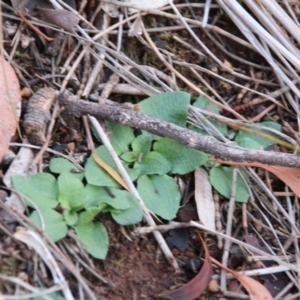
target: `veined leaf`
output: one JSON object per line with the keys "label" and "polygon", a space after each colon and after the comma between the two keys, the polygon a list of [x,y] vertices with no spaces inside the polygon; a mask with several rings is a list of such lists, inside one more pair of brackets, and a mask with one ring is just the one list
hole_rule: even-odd
{"label": "veined leaf", "polygon": [[167,138],[160,138],[154,145],[154,150],[164,156],[167,160],[171,166],[171,173],[180,174],[182,175],[190,172],[207,162],[209,155],[203,152],[198,151],[193,149],[191,149],[180,143],[174,140]]}
{"label": "veined leaf", "polygon": [[150,176],[144,175],[138,179],[137,188],[147,208],[152,212],[167,220],[172,220],[176,215],[179,208],[180,196],[179,190],[178,186],[176,182],[173,178],[166,175],[154,175]]}

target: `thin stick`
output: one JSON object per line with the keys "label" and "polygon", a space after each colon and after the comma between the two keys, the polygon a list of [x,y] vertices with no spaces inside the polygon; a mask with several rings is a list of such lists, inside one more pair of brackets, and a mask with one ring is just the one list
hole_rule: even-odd
{"label": "thin stick", "polygon": [[21,11],[20,9],[18,12],[18,14],[21,18],[24,23],[25,23],[33,30],[39,35],[43,37],[45,39],[50,42],[51,41],[55,40],[54,39],[47,36],[42,32],[35,26],[29,21],[27,20]]}
{"label": "thin stick", "polygon": [[[229,208],[227,218],[226,233],[227,237],[232,235],[232,223],[235,205],[236,195],[236,188],[237,172],[237,168],[233,168],[233,177],[232,182],[231,195],[229,204]],[[222,259],[222,264],[227,267],[228,263],[229,251],[231,244],[230,240],[226,239],[224,245],[224,249]],[[221,276],[220,285],[221,289],[223,292],[227,290],[226,285],[227,285],[226,278],[226,272],[223,268],[221,271]]]}

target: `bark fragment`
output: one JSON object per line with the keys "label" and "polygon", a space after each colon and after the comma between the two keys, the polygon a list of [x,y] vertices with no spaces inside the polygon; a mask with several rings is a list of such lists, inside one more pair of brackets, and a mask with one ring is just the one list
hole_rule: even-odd
{"label": "bark fragment", "polygon": [[35,145],[42,145],[45,141],[45,133],[46,125],[50,120],[51,116],[50,114],[50,110],[57,95],[56,90],[50,87],[45,87],[47,88],[42,88],[35,93],[29,100],[26,115],[25,113],[24,119],[23,126],[27,135],[29,142]]}

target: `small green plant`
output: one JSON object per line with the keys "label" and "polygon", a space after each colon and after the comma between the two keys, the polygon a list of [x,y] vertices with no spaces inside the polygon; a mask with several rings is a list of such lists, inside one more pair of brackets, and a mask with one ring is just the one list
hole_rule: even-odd
{"label": "small green plant", "polygon": [[53,241],[58,241],[67,235],[68,226],[74,229],[84,248],[94,257],[104,259],[107,253],[108,245],[108,236],[105,227],[98,221],[94,219],[100,212],[110,212],[115,221],[122,225],[134,224],[140,222],[142,218],[142,211],[136,199],[129,192],[116,188],[108,189],[104,187],[88,184],[84,185],[82,181],[84,173],[73,173],[78,171],[75,165],[63,158],[53,158],[50,163],[50,170],[54,173],[59,173],[57,180],[53,175],[45,173],[41,173],[26,177],[20,176],[14,176],[12,179],[14,187],[22,195],[25,202],[28,206],[34,209],[30,216],[31,220],[46,231]]}
{"label": "small green plant", "polygon": [[[122,225],[131,225],[142,221],[142,210],[137,200],[132,194],[125,190],[90,156],[87,161],[83,172],[77,169],[75,165],[63,158],[53,158],[49,164],[50,171],[58,177],[45,173],[41,173],[25,177],[15,175],[12,179],[14,188],[19,192],[28,206],[32,208],[30,218],[34,223],[43,228],[53,241],[57,241],[65,237],[69,227],[74,230],[85,249],[96,258],[105,259],[109,243],[107,230],[97,217],[101,213],[109,213],[116,222]],[[177,174],[183,175],[189,173],[200,166],[205,165],[210,168],[209,178],[215,189],[226,198],[230,197],[233,169],[216,164],[212,165],[209,161],[209,155],[189,148],[178,142],[168,138],[163,138],[144,132],[137,134],[129,127],[107,122],[108,127],[112,133],[111,142],[120,158],[132,181],[136,183],[139,192],[147,208],[153,213],[166,220],[172,220],[177,214],[180,203],[180,195],[178,186],[172,175]],[[139,106],[142,113],[185,127],[190,101],[190,95],[184,92],[168,92],[151,97],[141,102]],[[242,177],[238,175],[236,197],[237,201],[245,202],[250,197]],[[99,146],[94,152],[112,168],[117,171],[116,165],[104,146]],[[200,96],[193,105],[219,113],[218,108]],[[252,139],[256,141],[256,136],[239,133],[236,140],[242,143],[246,140],[250,144]],[[227,125],[214,123],[214,127],[223,134],[227,133]],[[262,144],[266,147],[266,141],[260,138],[255,147]]]}
{"label": "small green plant", "polygon": [[[225,167],[219,164],[214,164],[209,171],[209,178],[212,185],[223,197],[230,199],[231,191],[233,172],[233,167]],[[240,129],[234,137],[235,142],[240,146],[247,149],[261,150],[273,144],[270,140],[260,136],[258,134],[246,132]],[[238,173],[236,184],[236,201],[241,202],[247,202],[249,198],[249,193],[244,180],[248,178],[247,174],[244,172],[242,173],[243,179]],[[219,109],[215,104],[210,102],[204,96],[199,96],[194,103],[193,106],[212,112],[218,115],[220,114]],[[210,119],[210,122],[214,127],[217,130],[224,136],[229,136],[227,125]],[[259,127],[263,127],[273,129],[277,131],[281,131],[281,127],[278,123],[272,122],[262,122],[257,124]],[[255,131],[267,134],[272,137],[277,137],[277,135],[269,131],[258,129]],[[189,129],[191,129],[203,134],[207,134],[205,131],[193,126]]]}

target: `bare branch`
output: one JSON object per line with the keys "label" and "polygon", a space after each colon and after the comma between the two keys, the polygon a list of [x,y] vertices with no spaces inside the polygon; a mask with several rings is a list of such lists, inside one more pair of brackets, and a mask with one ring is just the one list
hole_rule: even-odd
{"label": "bare branch", "polygon": [[223,160],[238,162],[257,162],[270,165],[275,165],[289,167],[300,167],[300,158],[298,155],[258,150],[249,150],[241,148],[233,144],[225,144],[212,137],[202,135],[190,130],[172,124],[143,114],[137,112],[133,109],[128,108],[126,104],[120,105],[116,104],[114,105],[106,101],[104,106],[80,100],[69,92],[66,91],[59,96],[60,102],[67,110],[71,114],[78,117],[89,114],[92,116],[128,126],[138,129],[144,130],[160,136],[168,137],[187,145],[188,147],[208,153],[212,155],[216,158],[220,158]]}

